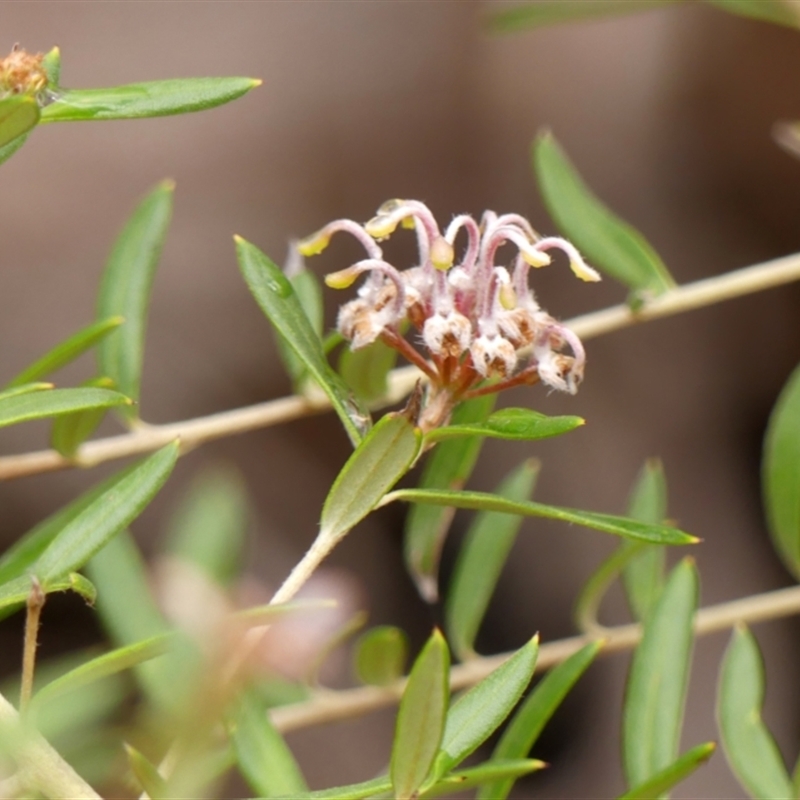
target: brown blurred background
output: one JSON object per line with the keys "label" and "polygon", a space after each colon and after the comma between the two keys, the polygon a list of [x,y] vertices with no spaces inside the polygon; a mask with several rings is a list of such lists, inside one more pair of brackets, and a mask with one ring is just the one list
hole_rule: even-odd
{"label": "brown blurred background", "polygon": [[[115,236],[136,201],[164,176],[177,179],[175,217],[154,288],[142,401],[146,421],[174,421],[276,397],[289,392],[268,327],[238,275],[230,235],[240,233],[280,261],[289,240],[341,215],[364,221],[388,197],[422,198],[446,222],[454,212],[519,211],[543,231],[553,231],[535,191],[528,146],[539,127],[550,125],[596,193],[648,235],[681,283],[800,249],[800,166],[770,141],[770,127],[777,118],[800,119],[800,34],[728,16],[692,2],[628,17],[502,36],[489,35],[483,21],[493,2],[6,2],[0,8],[6,50],[17,40],[32,51],[61,46],[65,87],[80,88],[172,77],[240,74],[263,78],[264,86],[231,105],[198,115],[143,121],[46,126],[2,169],[0,323],[3,374],[10,376],[92,317],[97,282]],[[586,382],[575,399],[526,388],[504,402],[585,416],[588,426],[564,439],[534,445],[488,443],[472,483],[490,490],[521,459],[536,454],[545,462],[536,495],[543,501],[619,513],[642,462],[649,455],[663,458],[670,487],[670,514],[706,541],[696,551],[706,605],[788,584],[789,578],[770,548],[761,516],[759,470],[761,439],[774,398],[800,356],[800,289],[790,286],[591,341]],[[134,530],[151,553],[166,514],[203,464],[224,459],[240,467],[259,511],[247,569],[266,583],[277,584],[312,539],[325,492],[348,453],[348,444],[332,414],[211,444],[188,457]],[[616,543],[598,534],[537,522],[526,522],[479,643],[486,653],[517,647],[537,629],[546,641],[572,633],[571,604],[582,582]],[[554,721],[535,754],[554,763],[550,770],[518,785],[516,797],[611,797],[623,790],[617,739],[627,656],[598,661]],[[400,624],[420,643],[440,614],[419,601],[401,565],[402,510],[389,508],[360,526],[330,559],[358,580],[373,622]],[[371,778],[388,760],[392,713],[290,736],[313,788]],[[759,626],[770,681],[766,716],[790,762],[798,748],[797,622]],[[0,486],[4,541],[11,541],[111,468],[31,478]],[[713,689],[726,636],[718,634],[697,645],[684,745],[714,738]],[[563,268],[536,272],[537,292],[547,310],[562,318],[622,300],[626,292],[615,284],[579,286]],[[45,611],[43,653],[99,637],[92,615],[76,598],[58,598]],[[679,797],[744,797],[720,755],[675,793]],[[44,429],[33,425],[1,432],[1,453],[44,447]],[[3,622],[3,670],[17,668],[19,620]],[[338,242],[312,268],[339,269],[352,252]],[[610,599],[607,621],[623,619],[623,603]],[[65,373],[64,382],[89,376],[89,364]],[[470,518],[457,516],[452,546]]]}

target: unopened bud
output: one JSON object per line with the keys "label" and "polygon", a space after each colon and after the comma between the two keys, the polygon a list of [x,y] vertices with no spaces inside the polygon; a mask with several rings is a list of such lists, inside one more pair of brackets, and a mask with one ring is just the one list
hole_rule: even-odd
{"label": "unopened bud", "polygon": [[601,280],[600,274],[595,270],[587,265],[582,258],[570,258],[570,266],[575,275],[583,281],[592,282],[596,282]]}
{"label": "unopened bud", "polygon": [[548,254],[534,248],[525,248],[520,251],[524,260],[532,267],[537,268],[548,266],[552,260]]}
{"label": "unopened bud", "polygon": [[379,214],[368,221],[364,226],[365,231],[376,240],[381,240],[387,238],[396,230],[399,220],[388,215],[384,214]]}
{"label": "unopened bud", "polygon": [[301,255],[308,257],[319,254],[325,250],[329,243],[331,238],[327,228],[324,228],[314,234],[302,240],[297,243],[297,249]]}
{"label": "unopened bud", "polygon": [[504,309],[509,310],[516,308],[517,302],[517,296],[513,286],[509,283],[505,283],[501,285],[498,295],[499,302]]}
{"label": "unopened bud", "polygon": [[326,285],[334,289],[345,289],[350,287],[355,281],[361,273],[361,270],[350,267],[345,269],[326,275],[324,279]]}
{"label": "unopened bud", "polygon": [[438,237],[432,244],[430,250],[430,256],[433,266],[437,269],[444,271],[449,269],[453,264],[455,256],[453,246],[442,237]]}

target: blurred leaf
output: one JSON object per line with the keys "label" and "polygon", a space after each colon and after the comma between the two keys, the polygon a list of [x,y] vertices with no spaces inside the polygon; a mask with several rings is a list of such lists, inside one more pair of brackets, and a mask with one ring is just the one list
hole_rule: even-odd
{"label": "blurred leaf", "polygon": [[308,788],[300,770],[291,752],[283,738],[270,723],[265,706],[253,693],[245,693],[238,704],[235,714],[232,739],[238,764],[249,785],[260,797],[273,798],[283,794],[293,796],[307,792]]}
{"label": "blurred leaf", "polygon": [[17,375],[6,385],[7,389],[36,381],[51,374],[77,358],[104,338],[123,323],[123,317],[117,316],[100,320],[85,327],[62,342]]}
{"label": "blurred leaf", "polygon": [[[665,553],[661,546],[648,546],[638,550],[626,564],[623,570],[623,581],[629,604],[634,615],[639,620],[645,620],[663,588]],[[667,486],[662,464],[659,460],[653,459],[646,462],[634,487],[628,506],[628,517],[647,523],[658,524],[665,522],[667,511]],[[633,545],[624,545],[629,548]]]}
{"label": "blurred leaf", "polygon": [[508,33],[551,24],[601,18],[614,15],[622,15],[656,8],[676,0],[590,0],[534,0],[536,1],[515,5],[490,15],[489,22],[492,30],[499,33]]}
{"label": "blurred leaf", "polygon": [[231,614],[231,619],[245,622],[254,626],[268,624],[289,615],[307,613],[327,609],[335,608],[339,605],[334,599],[314,599],[296,600],[283,603],[262,605],[239,610]]}
{"label": "blurred leaf", "polygon": [[0,394],[0,401],[13,397],[35,392],[50,390],[54,389],[54,384],[46,382],[35,382],[20,385],[16,387],[3,390]]}
{"label": "blurred leaf", "polygon": [[42,109],[42,122],[126,119],[171,115],[203,110],[226,103],[243,95],[262,82],[249,78],[235,77],[178,79],[126,85],[110,88],[60,91],[55,101]]}
{"label": "blurred leaf", "polygon": [[[93,434],[105,416],[106,409],[90,409],[60,416],[53,421],[50,438],[51,446],[63,456],[70,459],[75,456],[81,444]],[[113,388],[115,383],[109,378],[100,377],[84,382],[83,387],[94,388]]]}
{"label": "blurred leaf", "polygon": [[583,511],[553,506],[532,502],[511,501],[491,494],[471,491],[451,491],[428,489],[400,489],[391,492],[381,501],[381,506],[399,500],[408,502],[450,506],[556,519],[630,539],[659,544],[680,545],[697,543],[696,538],[673,527],[665,525],[653,525],[621,517],[594,512]]}
{"label": "blurred leaf", "polygon": [[112,538],[130,524],[146,507],[168,478],[177,460],[179,445],[173,442],[140,462],[108,491],[101,495],[90,505],[63,527],[56,535],[34,565],[33,569],[46,591],[51,582],[59,580],[66,574],[80,568]]}
{"label": "blurred leaf", "polygon": [[[455,652],[462,661],[475,655],[474,642],[495,588],[522,521],[522,516],[493,512],[483,512],[476,516],[468,531],[456,561],[446,600],[445,613],[448,638]],[[525,501],[531,496],[539,471],[539,462],[528,460],[512,472],[495,490],[495,494],[513,501]]]}
{"label": "blurred leaf", "polygon": [[538,634],[500,666],[459,698],[449,711],[441,746],[441,751],[436,761],[434,774],[439,779],[477,749],[500,725],[510,713],[529,684],[534,671],[539,649]]}
{"label": "blurred leaf", "polygon": [[713,741],[696,746],[686,753],[666,768],[657,773],[647,781],[621,796],[618,800],[657,800],[691,774],[711,757],[716,749],[716,745]]}
{"label": "blurred leaf", "polygon": [[705,0],[710,4],[722,10],[733,14],[797,29],[800,25],[800,11],[797,6],[783,0]]}
{"label": "blurred leaf", "polygon": [[0,147],[5,147],[34,128],[40,119],[40,109],[37,101],[33,96],[19,94],[21,95],[13,95],[0,99]]}
{"label": "blurred leaf", "polygon": [[286,795],[276,800],[363,800],[367,798],[381,797],[392,788],[391,780],[384,775],[364,782],[304,793],[294,793],[290,795]]}
{"label": "blurred leaf", "polygon": [[493,413],[485,421],[468,424],[452,425],[435,429],[426,434],[426,441],[440,441],[463,436],[484,436],[492,438],[519,440],[536,440],[561,435],[585,424],[584,420],[579,417],[571,416],[549,417],[538,412],[522,408],[506,408]]}
{"label": "blurred leaf", "polygon": [[381,686],[389,685],[403,675],[408,655],[408,638],[403,630],[394,626],[383,625],[375,627],[365,632],[356,643],[354,658],[355,670],[360,680],[365,684]]}
{"label": "blurred leaf", "polygon": [[438,781],[436,785],[419,796],[424,799],[437,797],[451,793],[464,791],[480,786],[484,786],[491,781],[508,780],[512,781],[542,769],[547,765],[543,762],[538,760],[522,759],[518,760],[498,761],[489,762],[464,770],[453,772]]}
{"label": "blurred leaf", "polygon": [[[407,568],[424,600],[433,604],[438,598],[437,576],[442,548],[456,508],[419,504],[412,507],[407,514],[404,537],[404,555]],[[482,437],[465,437],[451,440],[438,444],[429,455],[419,483],[421,489],[461,489],[470,477],[483,444]],[[496,399],[496,395],[485,395],[463,403],[456,408],[452,416],[453,425],[458,426],[483,422],[491,412]]]}
{"label": "blurred leaf", "polygon": [[162,634],[124,647],[113,650],[82,664],[49,683],[37,692],[33,699],[31,707],[41,707],[53,701],[56,697],[94,683],[106,677],[123,671],[150,660],[167,652],[172,638],[169,634]]}
{"label": "blurred leaf", "polygon": [[251,292],[277,332],[289,345],[325,394],[338,414],[353,444],[357,445],[370,426],[369,414],[354,397],[339,375],[332,370],[322,350],[320,338],[314,330],[288,279],[272,261],[256,247],[240,237],[236,237],[236,247],[240,268]]}
{"label": "blurred leaf", "polygon": [[[0,586],[0,609],[12,611],[22,607],[26,602],[31,591],[32,583],[31,576],[23,575]],[[49,583],[46,587],[42,587],[47,594],[66,591],[73,591],[79,594],[90,604],[94,603],[96,596],[96,590],[90,581],[77,573],[72,572]]]}
{"label": "blurred leaf", "polygon": [[4,145],[0,147],[0,165],[10,158],[24,145],[28,137],[27,133],[16,138]]}
{"label": "blurred leaf", "polygon": [[[602,646],[602,642],[592,642],[551,670],[541,681],[520,707],[506,728],[493,752],[491,763],[499,763],[527,756],[550,718],[577,681],[594,660]],[[499,778],[483,786],[477,796],[478,800],[504,800],[509,794],[514,782],[512,777]]]}
{"label": "blurred leaf", "polygon": [[378,339],[371,344],[353,352],[348,346],[342,350],[338,365],[339,372],[344,380],[362,402],[369,404],[384,398],[388,390],[388,374],[396,366],[398,352]]}
{"label": "blurred leaf", "polygon": [[789,800],[795,797],[792,784],[778,747],[762,720],[761,713],[763,705],[765,687],[763,662],[757,642],[748,629],[742,625],[735,629],[723,661],[718,688],[717,714],[724,752],[730,767],[750,796],[759,800]]}
{"label": "blurred leaf", "polygon": [[630,788],[644,784],[675,761],[677,757],[689,674],[693,637],[693,623],[698,601],[698,579],[693,560],[687,558],[680,562],[672,572],[655,607],[645,623],[642,638],[634,654],[629,673],[623,717],[623,756],[626,778]]}
{"label": "blurred leaf", "polygon": [[400,800],[416,797],[436,758],[443,735],[449,700],[449,654],[446,642],[439,631],[435,630],[413,665],[398,711],[390,767],[390,775],[395,797]]}
{"label": "blurred leaf", "polygon": [[198,568],[210,579],[226,587],[236,576],[239,570],[250,510],[246,487],[240,473],[233,468],[220,466],[202,472],[193,482],[170,521],[166,550],[173,556]]}
{"label": "blurred leaf", "polygon": [[[139,402],[147,316],[153,279],[171,217],[174,185],[173,181],[163,181],[136,208],[115,243],[104,272],[97,300],[98,320],[122,315],[126,323],[104,339],[97,348],[99,372],[113,379],[120,391]],[[134,417],[138,413],[133,409],[127,416]]]}
{"label": "blurred leaf", "polygon": [[800,366],[793,372],[782,391],[772,412],[766,433],[762,466],[762,481],[764,502],[767,520],[773,544],[786,566],[796,579],[800,580],[800,481]]}
{"label": "blurred leaf", "polygon": [[168,800],[168,788],[166,782],[159,772],[156,766],[130,744],[125,743],[125,748],[130,768],[140,787],[151,800]]}
{"label": "blurred leaf", "polygon": [[357,447],[340,472],[329,492],[322,510],[320,537],[334,540],[344,535],[372,511],[391,488],[408,470],[418,454],[421,442],[421,434],[403,414],[389,413],[382,417]]}
{"label": "blurred leaf", "polygon": [[42,60],[42,66],[47,76],[49,90],[60,86],[61,60],[60,48],[54,47],[45,54]]}
{"label": "blurred leaf", "polygon": [[539,134],[533,146],[533,163],[539,185],[547,210],[560,229],[595,265],[636,292],[658,295],[676,285],[661,259],[649,243],[638,231],[615,215],[592,193],[550,131]]}
{"label": "blurred leaf", "polygon": [[85,388],[69,388],[28,392],[0,398],[0,427],[3,427],[35,419],[47,418],[89,409],[101,409],[124,405],[131,406],[131,400],[118,392],[103,389]]}

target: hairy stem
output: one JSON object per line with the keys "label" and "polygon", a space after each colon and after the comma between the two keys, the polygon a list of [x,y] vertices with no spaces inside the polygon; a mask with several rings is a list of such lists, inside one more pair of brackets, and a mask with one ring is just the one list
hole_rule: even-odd
{"label": "hairy stem", "polygon": [[20,692],[20,711],[24,714],[32,695],[39,627],[41,612],[45,604],[46,596],[37,579],[33,576],[31,589],[26,603],[26,620],[24,636],[23,657]]}

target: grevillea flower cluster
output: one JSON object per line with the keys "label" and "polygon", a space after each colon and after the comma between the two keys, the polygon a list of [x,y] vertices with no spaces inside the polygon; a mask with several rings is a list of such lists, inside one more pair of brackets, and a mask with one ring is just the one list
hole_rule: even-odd
{"label": "grevillea flower cluster", "polygon": [[[326,276],[328,286],[343,290],[365,275],[356,298],[340,307],[338,329],[354,351],[380,340],[397,350],[429,376],[430,388],[427,406],[433,396],[440,396],[440,417],[446,417],[454,404],[463,399],[520,384],[539,382],[574,395],[583,376],[586,355],[578,337],[540,307],[529,284],[529,270],[551,264],[550,251],[563,250],[576,277],[586,281],[599,281],[599,274],[586,264],[572,243],[557,237],[541,237],[523,216],[485,211],[480,223],[467,214],[457,215],[443,232],[426,204],[412,200],[390,200],[379,208],[376,216],[364,225],[345,219],[334,221],[298,244],[299,251],[307,257],[323,251],[336,231],[350,233],[364,246],[366,257],[347,268]],[[384,259],[380,244],[400,227],[414,229],[418,241],[418,261],[408,269],[400,270]],[[507,243],[517,251],[510,266],[497,265],[498,250]],[[402,335],[410,322],[424,351],[419,351]],[[455,247],[459,234],[467,243],[457,258]]]}
{"label": "grevillea flower cluster", "polygon": [[35,96],[39,99],[45,99],[48,82],[48,77],[43,64],[44,57],[42,53],[32,55],[15,44],[8,56],[0,60],[0,98],[12,95],[26,94]]}

